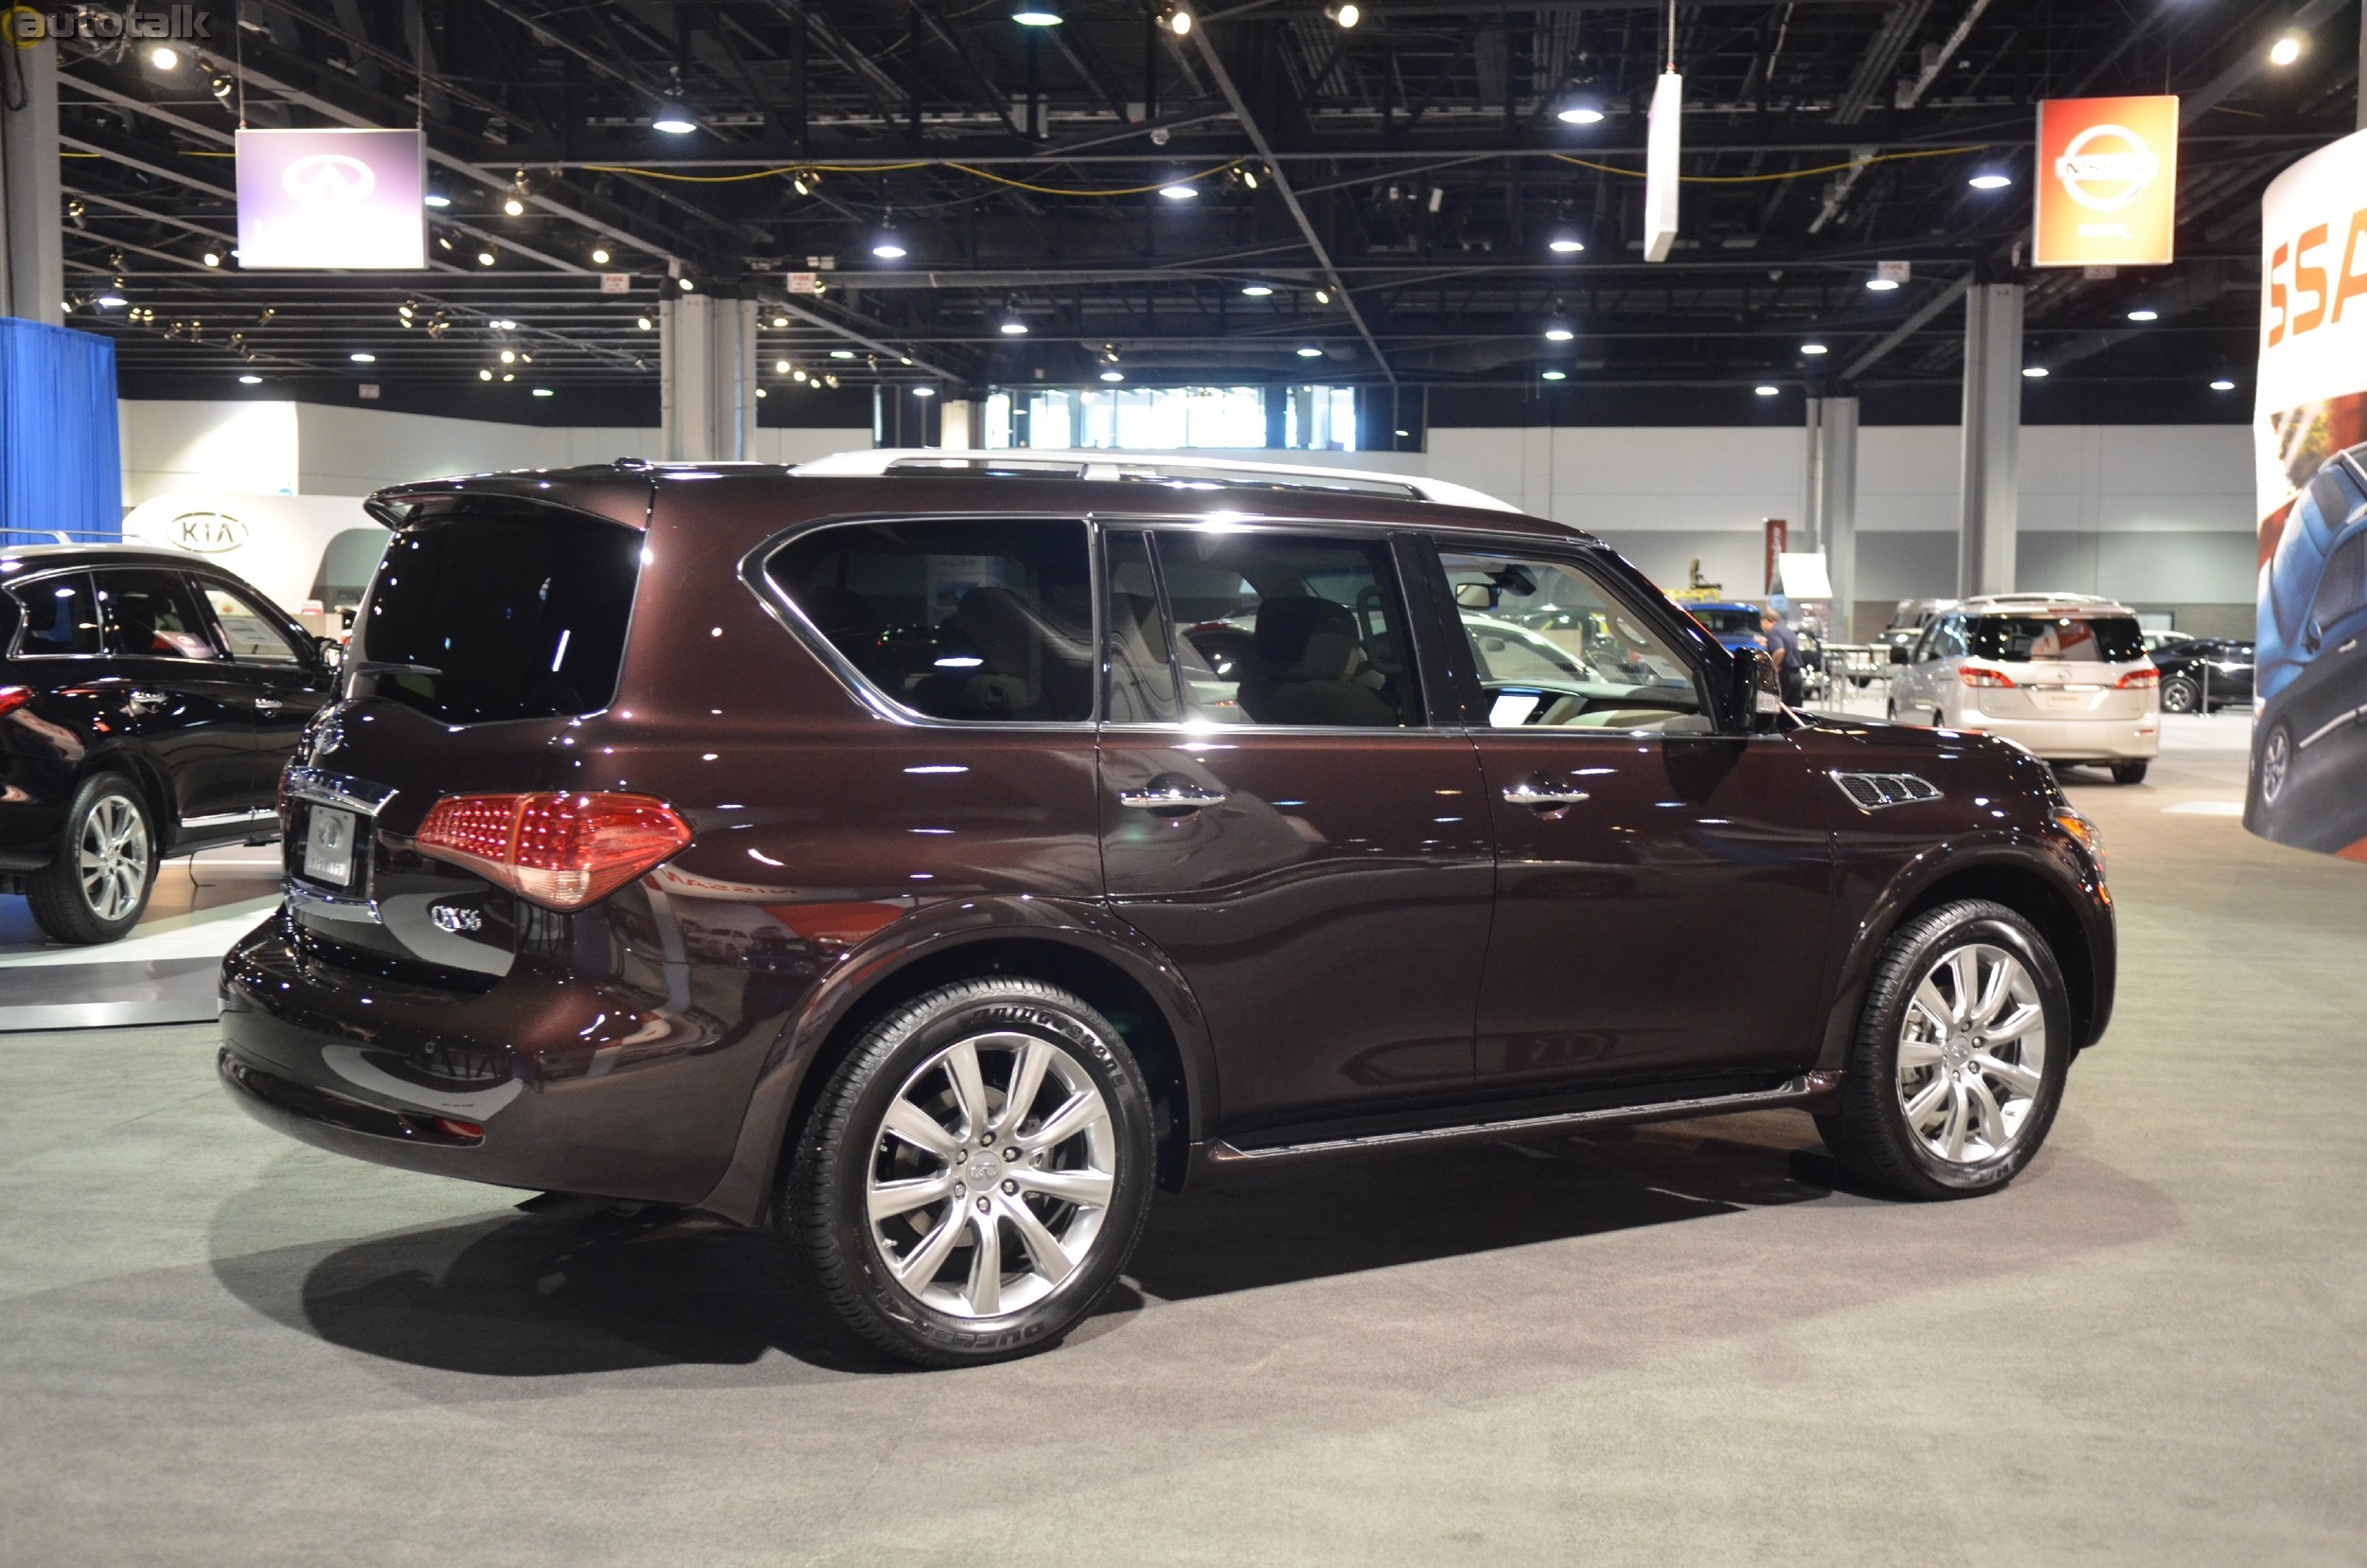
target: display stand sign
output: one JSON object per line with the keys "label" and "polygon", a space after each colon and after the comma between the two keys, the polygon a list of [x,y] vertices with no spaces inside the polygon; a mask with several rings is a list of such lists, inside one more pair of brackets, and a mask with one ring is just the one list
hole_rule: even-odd
{"label": "display stand sign", "polygon": [[2178,98],[2165,96],[2046,100],[2038,105],[2037,190],[2033,262],[2038,267],[2167,264],[2172,260],[2177,181]]}
{"label": "display stand sign", "polygon": [[241,269],[425,270],[424,136],[417,130],[240,130],[236,133],[239,242],[237,259]]}
{"label": "display stand sign", "polygon": [[2367,132],[2342,139],[2297,162],[2268,187],[2263,200],[2262,308],[2254,424],[2259,513],[2253,742],[2245,820],[2251,830],[2278,842],[2367,861]]}

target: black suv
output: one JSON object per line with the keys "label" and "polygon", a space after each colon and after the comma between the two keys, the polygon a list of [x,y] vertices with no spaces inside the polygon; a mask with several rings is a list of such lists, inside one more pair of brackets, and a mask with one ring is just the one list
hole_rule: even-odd
{"label": "black suv", "polygon": [[222,1075],[246,1110],[302,1140],[367,1160],[507,1185],[686,1208],[779,1229],[855,1330],[897,1355],[941,1365],[995,1358],[1057,1341],[1125,1266],[1154,1185],[1400,1149],[1776,1106],[1811,1113],[1845,1169],[1895,1194],[1933,1199],[1997,1188],[2025,1167],[2055,1116],[2073,1057],[2105,1029],[2116,965],[2110,903],[2097,838],[2036,757],[1984,736],[1806,717],[1782,706],[1764,652],[1726,650],[1607,547],[1553,523],[1270,472],[1166,483],[1152,465],[1061,481],[886,460],[871,477],[636,465],[405,486],[369,503],[395,534],[361,611],[341,701],[316,720],[287,782],[287,903],[226,958]]}
{"label": "black suv", "polygon": [[218,845],[266,841],[277,833],[275,787],[306,722],[331,694],[333,655],[238,576],[175,552],[132,546],[60,545],[0,549],[0,890],[26,894],[37,922],[54,939],[74,943],[108,942],[129,932],[146,906],[162,856]]}

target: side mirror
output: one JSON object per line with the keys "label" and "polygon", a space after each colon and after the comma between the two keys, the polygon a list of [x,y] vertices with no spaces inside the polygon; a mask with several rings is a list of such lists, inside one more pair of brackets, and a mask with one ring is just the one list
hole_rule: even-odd
{"label": "side mirror", "polygon": [[324,668],[331,672],[340,670],[344,662],[345,650],[343,644],[337,640],[325,636],[316,636],[314,640],[317,654]]}
{"label": "side mirror", "polygon": [[1776,666],[1764,650],[1747,648],[1735,650],[1731,700],[1735,729],[1752,733],[1772,732],[1780,727],[1784,709]]}
{"label": "side mirror", "polygon": [[1907,666],[1913,662],[1911,650],[1903,644],[1893,644],[1889,646],[1888,658],[1889,663],[1895,666]]}

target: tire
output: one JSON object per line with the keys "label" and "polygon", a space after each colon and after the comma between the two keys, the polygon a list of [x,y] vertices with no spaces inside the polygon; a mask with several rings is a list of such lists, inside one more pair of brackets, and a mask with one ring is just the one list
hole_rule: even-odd
{"label": "tire", "polygon": [[[2073,1049],[2067,991],[2055,956],[2034,926],[2005,905],[1968,900],[1943,906],[1910,920],[1887,941],[1869,989],[1836,1109],[1815,1119],[1842,1171],[1867,1186],[1905,1200],[1934,1200],[1974,1195],[2004,1186],[2024,1168],[2041,1145],[2059,1106]],[[1973,966],[1969,1010],[1957,1008],[1965,957]],[[1976,1079],[1984,1100],[1967,1092]]]}
{"label": "tire", "polygon": [[2201,695],[2198,684],[2187,676],[2176,676],[2162,684],[2160,697],[2162,712],[2184,714],[2201,711]]}
{"label": "tire", "polygon": [[[891,1356],[945,1368],[1005,1360],[1053,1346],[1085,1316],[1127,1263],[1148,1212],[1154,1163],[1151,1106],[1144,1078],[1113,1025],[1077,995],[1032,979],[996,977],[949,984],[905,1004],[865,1029],[827,1082],[800,1136],[776,1211],[787,1239],[803,1255],[831,1308],[854,1332]],[[1032,1059],[1039,1085],[1015,1122],[1006,1120],[1015,1078]],[[880,1191],[905,1205],[872,1218]],[[990,1286],[979,1262],[988,1245],[998,1263]],[[1073,1125],[1041,1144],[1044,1130],[1066,1117]]]}
{"label": "tire", "polygon": [[91,946],[119,939],[136,924],[151,895],[158,869],[158,847],[150,811],[137,788],[120,774],[100,773],[84,779],[69,801],[56,856],[49,866],[27,877],[26,887],[31,913],[40,928],[56,942]]}
{"label": "tire", "polygon": [[2142,760],[2111,764],[2110,773],[2115,783],[2121,785],[2134,785],[2142,783],[2147,775],[2148,762]]}
{"label": "tire", "polygon": [[2260,743],[2257,770],[2258,796],[2265,814],[2275,812],[2290,788],[2290,773],[2296,751],[2289,727],[2281,720],[2273,723]]}

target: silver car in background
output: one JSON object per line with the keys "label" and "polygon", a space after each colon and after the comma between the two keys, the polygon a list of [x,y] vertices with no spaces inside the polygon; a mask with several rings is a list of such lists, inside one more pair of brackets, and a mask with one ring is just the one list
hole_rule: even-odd
{"label": "silver car in background", "polygon": [[2088,595],[1995,595],[1971,598],[1932,619],[1911,648],[1894,651],[1889,712],[1894,721],[1991,734],[2015,741],[2049,762],[2106,764],[2118,783],[2139,783],[2160,746],[2159,672],[2150,661],[2135,612],[2115,601]]}

